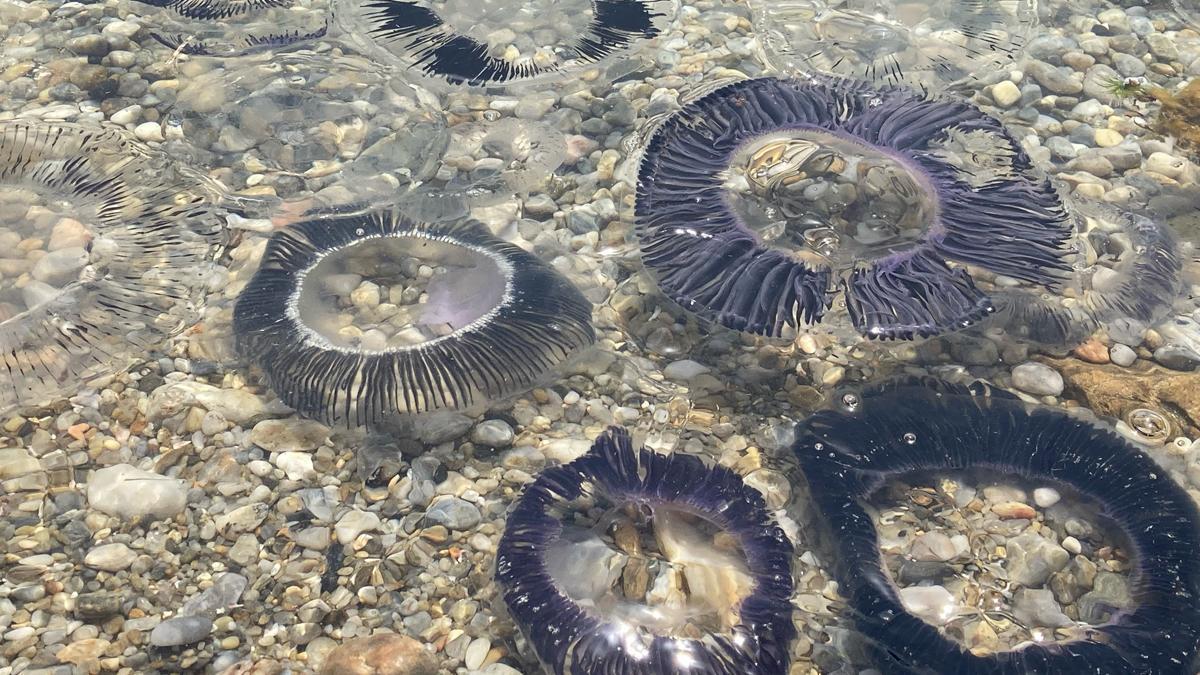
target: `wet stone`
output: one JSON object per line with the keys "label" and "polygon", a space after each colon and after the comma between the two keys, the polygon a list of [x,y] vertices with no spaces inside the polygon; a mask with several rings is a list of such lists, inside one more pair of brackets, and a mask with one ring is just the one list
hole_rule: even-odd
{"label": "wet stone", "polygon": [[94,471],[89,479],[87,487],[88,502],[91,507],[112,515],[128,519],[148,516],[159,519],[172,517],[185,509],[188,494],[182,481],[139,469],[126,463]]}
{"label": "wet stone", "polygon": [[212,631],[213,623],[209,618],[198,616],[183,616],[169,619],[157,625],[151,632],[149,638],[150,644],[157,647],[172,647],[193,644],[208,637]]}
{"label": "wet stone", "polygon": [[471,441],[477,445],[493,448],[502,448],[511,445],[514,437],[514,432],[507,422],[500,420],[486,420],[475,426],[471,434]]}
{"label": "wet stone", "polygon": [[1041,396],[1057,396],[1062,393],[1064,386],[1063,378],[1057,371],[1043,364],[1032,362],[1028,362],[1016,366],[1012,372],[1012,380],[1013,386],[1025,392]]}
{"label": "wet stone", "polygon": [[458,497],[443,497],[434,501],[426,512],[425,519],[432,524],[440,524],[452,530],[464,530],[472,528],[480,522],[482,517],[478,507]]}
{"label": "wet stone", "polygon": [[88,621],[100,620],[117,614],[121,612],[122,597],[116,593],[101,592],[80,594],[75,603],[75,614],[81,619]]}

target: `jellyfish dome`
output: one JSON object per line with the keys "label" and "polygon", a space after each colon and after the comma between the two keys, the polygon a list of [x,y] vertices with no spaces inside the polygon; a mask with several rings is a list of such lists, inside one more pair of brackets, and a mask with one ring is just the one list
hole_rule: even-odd
{"label": "jellyfish dome", "polygon": [[[966,387],[922,379],[902,379],[845,395],[838,406],[815,414],[798,427],[795,448],[808,482],[818,516],[835,539],[833,571],[857,629],[867,638],[881,671],[995,674],[1046,673],[1140,674],[1193,672],[1200,639],[1200,562],[1196,557],[1200,518],[1195,502],[1154,460],[1114,433],[1055,409],[1028,406],[1010,394],[978,386]],[[1063,642],[1031,642],[1006,650],[976,654],[906,608],[880,557],[877,529],[863,502],[891,477],[924,471],[967,470],[980,468],[1056,484],[1092,498],[1129,539],[1133,552],[1130,606],[1113,614],[1107,623],[1091,627],[1081,637]]]}
{"label": "jellyfish dome", "polygon": [[994,301],[976,284],[976,269],[1034,287],[1058,288],[1071,271],[1067,258],[1073,229],[1051,184],[1033,168],[1027,155],[1001,123],[961,100],[926,97],[909,89],[827,78],[760,78],[730,84],[688,104],[654,131],[643,152],[637,186],[636,229],[644,263],[665,294],[681,306],[735,330],[776,337],[825,320],[839,293],[845,298],[838,304],[859,334],[881,339],[927,336],[971,326],[994,312]]}
{"label": "jellyfish dome", "polygon": [[1111,336],[1130,341],[1139,340],[1145,328],[1164,318],[1180,294],[1183,274],[1183,251],[1172,229],[1160,219],[1098,203],[1068,200],[1066,207],[1075,225],[1071,261],[1073,272],[1061,292],[1031,292],[1006,288],[994,283],[984,284],[996,305],[997,312],[991,324],[1007,334],[1027,341],[1054,346],[1074,346],[1102,327]]}
{"label": "jellyfish dome", "polygon": [[602,434],[587,453],[571,463],[546,469],[526,488],[510,513],[497,552],[496,578],[511,616],[528,637],[546,671],[558,675],[594,673],[740,675],[782,675],[788,671],[789,643],[796,633],[792,618],[792,544],[771,516],[761,495],[728,468],[707,466],[699,457],[680,453],[666,455],[635,447],[626,429],[613,427]]}
{"label": "jellyfish dome", "polygon": [[329,10],[326,0],[139,0],[155,9],[143,13],[142,17],[154,39],[168,48],[192,55],[228,58],[252,54],[257,52],[307,44],[326,36],[329,22]]}
{"label": "jellyfish dome", "polygon": [[585,69],[603,66],[627,56],[661,33],[675,15],[675,0],[337,0],[334,11],[340,26],[354,40],[402,67],[455,84],[478,86],[507,86],[560,80]]}
{"label": "jellyfish dome", "polygon": [[236,192],[299,201],[311,198],[324,205],[394,203],[411,187],[434,176],[449,139],[443,114],[429,103],[422,91],[387,77],[386,72],[351,54],[331,57],[326,68],[314,68],[312,60],[300,54],[275,54],[240,60],[187,77],[163,121],[165,137],[172,140],[171,149],[202,164],[224,167],[223,181]]}
{"label": "jellyfish dome", "polygon": [[0,123],[0,307],[0,356],[9,377],[0,382],[0,409],[38,403],[74,393],[88,381],[128,368],[193,322],[202,308],[213,262],[224,245],[222,217],[215,204],[218,194],[208,180],[120,131],[90,126],[15,120]]}
{"label": "jellyfish dome", "polygon": [[481,224],[465,219],[433,224],[415,223],[394,211],[312,218],[274,234],[256,274],[239,297],[234,312],[234,333],[238,352],[261,369],[280,398],[303,414],[330,424],[370,425],[389,415],[467,408],[522,392],[539,384],[556,366],[594,342],[590,304],[565,278],[534,256],[489,234]]}
{"label": "jellyfish dome", "polygon": [[923,0],[916,2],[896,2],[892,0],[756,0],[755,24],[766,62],[786,74],[831,74],[858,78],[882,84],[903,84],[931,92],[941,91],[956,81],[1008,66],[1016,60],[1037,24],[1036,0]]}

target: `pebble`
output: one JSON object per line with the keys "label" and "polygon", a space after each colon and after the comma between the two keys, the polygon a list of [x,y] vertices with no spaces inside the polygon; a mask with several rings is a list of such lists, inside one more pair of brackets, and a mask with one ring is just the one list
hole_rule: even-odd
{"label": "pebble", "polygon": [[1176,179],[1180,178],[1187,168],[1187,160],[1174,156],[1164,152],[1154,152],[1146,159],[1145,170],[1161,174],[1169,178]]}
{"label": "pebble", "polygon": [[196,405],[221,414],[230,422],[234,424],[243,425],[268,413],[268,408],[261,398],[243,389],[225,389],[204,383],[193,381],[164,384],[153,391],[147,406],[147,415],[152,421],[176,414],[190,406]]}
{"label": "pebble", "polygon": [[1040,487],[1033,490],[1033,498],[1036,505],[1041,508],[1048,508],[1059,502],[1061,498],[1060,493],[1055,489],[1050,487]]}
{"label": "pebble", "polygon": [[904,607],[910,612],[933,626],[943,626],[953,619],[959,612],[959,605],[953,594],[945,588],[939,585],[930,586],[912,586],[900,589],[899,594]]}
{"label": "pebble", "polygon": [[137,559],[137,553],[123,543],[112,543],[98,546],[88,551],[84,558],[84,563],[90,567],[110,572],[116,572],[127,568]]}
{"label": "pebble", "polygon": [[478,524],[482,518],[480,511],[475,505],[458,497],[450,496],[443,496],[433,501],[425,513],[425,520],[432,524],[440,524],[452,530],[464,530],[472,528]]}
{"label": "pebble", "polygon": [[121,464],[94,471],[89,478],[87,486],[88,503],[91,507],[120,518],[133,519],[148,516],[158,519],[171,518],[184,510],[187,502],[186,486],[182,481],[139,469],[127,464]]}
{"label": "pebble", "polygon": [[468,669],[473,670],[479,669],[483,664],[491,647],[491,643],[489,639],[485,637],[480,637],[471,641],[466,651],[464,659],[464,664]]}
{"label": "pebble", "polygon": [[710,372],[710,368],[693,360],[687,359],[672,362],[663,369],[664,376],[672,380],[683,382],[689,381],[699,376]]}
{"label": "pebble", "polygon": [[953,559],[958,554],[958,548],[948,536],[940,532],[927,532],[920,535],[913,541],[909,554],[912,559],[924,562],[944,562]]}
{"label": "pebble", "polygon": [[1133,349],[1126,345],[1118,343],[1112,346],[1109,353],[1109,357],[1114,364],[1124,367],[1132,365],[1137,360],[1137,354]]}
{"label": "pebble", "polygon": [[1006,80],[1000,82],[993,86],[991,93],[992,97],[1000,108],[1010,108],[1021,99],[1021,91],[1013,81]]}
{"label": "pebble", "polygon": [[382,633],[363,638],[348,640],[328,653],[320,670],[320,675],[437,675],[439,669],[437,661],[418,641],[410,637],[391,633]]}
{"label": "pebble", "polygon": [[282,420],[264,420],[255,425],[249,435],[250,441],[269,452],[309,452],[322,446],[329,437],[330,431],[326,426],[314,421],[295,418]]}
{"label": "pebble", "polygon": [[1024,392],[1040,396],[1057,396],[1062,393],[1065,385],[1062,376],[1058,372],[1046,365],[1034,362],[1025,362],[1012,369],[1012,383],[1014,387]]}
{"label": "pebble", "polygon": [[514,432],[510,425],[503,420],[494,419],[484,421],[475,426],[470,435],[472,443],[485,447],[496,448],[504,448],[512,444],[514,437]]}
{"label": "pebble", "polygon": [[1055,627],[1063,627],[1072,625],[1073,621],[1062,612],[1052,590],[1044,589],[1019,588],[1014,595],[1013,606],[1013,613],[1027,625],[1032,626]]}
{"label": "pebble", "polygon": [[459,413],[444,411],[439,411],[417,416],[413,422],[415,435],[426,445],[436,445],[460,438],[470,430],[473,425],[471,418]]}
{"label": "pebble", "polygon": [[282,452],[275,456],[274,462],[277,467],[285,473],[289,480],[298,481],[309,481],[315,479],[317,475],[311,454],[304,452]]}
{"label": "pebble", "polygon": [[238,573],[228,572],[218,577],[211,586],[184,604],[179,611],[179,616],[188,616],[195,615],[213,617],[218,613],[235,606],[241,597],[248,584],[248,578]]}
{"label": "pebble", "polygon": [[996,514],[1003,519],[1026,519],[1031,520],[1036,517],[1036,511],[1026,503],[1011,501],[994,504],[991,508],[992,512]]}
{"label": "pebble", "polygon": [[1123,142],[1124,138],[1119,132],[1111,129],[1097,129],[1094,134],[1094,139],[1097,146],[1104,148],[1113,147],[1119,145]]}
{"label": "pebble", "polygon": [[1073,354],[1080,359],[1089,363],[1100,364],[1108,363],[1110,359],[1108,347],[1101,341],[1094,338],[1091,338],[1073,350]]}
{"label": "pebble", "polygon": [[204,639],[212,633],[213,623],[209,618],[201,616],[181,616],[169,619],[158,624],[151,632],[149,638],[151,645],[158,647],[172,647],[192,644]]}
{"label": "pebble", "polygon": [[1049,541],[1038,534],[1027,531],[1010,540],[1008,544],[1008,559],[1007,570],[1011,581],[1024,587],[1039,587],[1045,584],[1052,574],[1063,569],[1070,560],[1070,554],[1060,546]]}
{"label": "pebble", "polygon": [[165,140],[162,132],[162,128],[160,124],[156,122],[145,122],[137,125],[134,129],[134,133],[137,138],[145,142],[160,142]]}
{"label": "pebble", "polygon": [[374,513],[368,511],[350,510],[337,523],[334,529],[335,535],[340,543],[345,546],[351,543],[363,532],[375,530],[381,523],[379,516]]}

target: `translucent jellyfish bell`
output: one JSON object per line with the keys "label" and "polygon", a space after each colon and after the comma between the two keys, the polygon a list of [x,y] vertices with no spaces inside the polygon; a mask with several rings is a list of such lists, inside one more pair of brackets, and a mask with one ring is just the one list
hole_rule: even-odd
{"label": "translucent jellyfish bell", "polygon": [[892,0],[755,0],[755,23],[766,62],[785,73],[824,73],[855,77],[884,84],[906,84],[930,92],[940,91],[956,81],[1007,66],[1016,59],[1037,23],[1036,0],[923,0],[916,2],[896,2]]}
{"label": "translucent jellyfish bell", "polygon": [[437,221],[452,219],[467,214],[472,208],[498,205],[518,195],[524,196],[542,186],[567,158],[565,135],[547,123],[515,118],[503,118],[498,120],[458,125],[450,129],[452,138],[442,163],[438,181],[404,199],[402,205],[407,213],[422,220]]}
{"label": "translucent jellyfish bell", "polygon": [[391,78],[366,60],[348,55],[315,61],[303,55],[285,54],[240,61],[186,78],[164,121],[164,131],[176,152],[195,154],[198,161],[230,171],[221,179],[235,191],[292,200],[312,198],[325,205],[393,203],[410,187],[433,176],[449,139],[441,110],[426,103],[424,92]]}
{"label": "translucent jellyfish bell", "polygon": [[242,56],[256,52],[306,44],[324,37],[327,33],[329,21],[328,0],[140,0],[156,9],[140,12],[151,36],[163,45],[186,54],[225,57]]}
{"label": "translucent jellyfish bell", "polygon": [[336,0],[335,13],[339,24],[351,39],[402,66],[451,83],[478,86],[498,86],[551,82],[588,68],[604,66],[628,56],[662,32],[675,13],[675,0]]}
{"label": "translucent jellyfish bell", "polygon": [[1068,201],[1067,206],[1075,224],[1073,273],[1061,292],[1036,292],[999,288],[993,289],[998,310],[992,323],[1010,335],[1046,345],[1073,347],[1102,327],[1112,336],[1136,341],[1145,327],[1153,325],[1166,316],[1181,290],[1183,266],[1182,252],[1175,235],[1167,224],[1158,219],[1118,209],[1110,205],[1083,201]]}
{"label": "translucent jellyfish bell", "polygon": [[261,368],[279,397],[300,412],[330,424],[369,425],[389,415],[468,408],[519,393],[540,383],[559,364],[594,341],[590,304],[566,279],[534,256],[491,235],[479,222],[461,219],[443,223],[417,223],[394,211],[309,219],[277,232],[269,243],[260,268],[236,302],[234,328],[238,352]]}
{"label": "translucent jellyfish bell", "polygon": [[87,381],[128,367],[189,325],[203,305],[213,261],[223,245],[222,217],[213,204],[217,193],[203,177],[177,164],[172,158],[117,131],[72,124],[11,121],[0,123],[0,356],[8,376],[0,384],[0,410],[72,394]]}

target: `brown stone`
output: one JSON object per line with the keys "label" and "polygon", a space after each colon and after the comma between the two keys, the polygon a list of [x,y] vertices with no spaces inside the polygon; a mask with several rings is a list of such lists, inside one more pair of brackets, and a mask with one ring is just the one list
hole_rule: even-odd
{"label": "brown stone", "polygon": [[69,663],[88,673],[99,672],[99,659],[110,645],[109,641],[97,638],[92,638],[73,642],[59,650],[54,657],[61,663]]}
{"label": "brown stone", "polygon": [[991,510],[1003,519],[1024,519],[1033,520],[1036,516],[1035,510],[1030,506],[1021,502],[1009,501],[992,506]]}
{"label": "brown stone", "polygon": [[420,642],[407,636],[388,633],[346,641],[328,654],[320,672],[324,675],[436,675],[439,668],[435,658]]}
{"label": "brown stone", "polygon": [[1106,364],[1110,362],[1109,351],[1108,347],[1101,341],[1095,338],[1091,338],[1073,350],[1074,355],[1078,358],[1089,363],[1098,364]]}
{"label": "brown stone", "polygon": [[1172,434],[1193,437],[1200,433],[1200,372],[1178,372],[1147,364],[1135,370],[1107,365],[1089,365],[1076,360],[1067,359],[1050,362],[1064,377],[1066,395],[1079,401],[1101,416],[1123,419],[1135,409],[1144,408],[1159,412],[1172,424]]}

